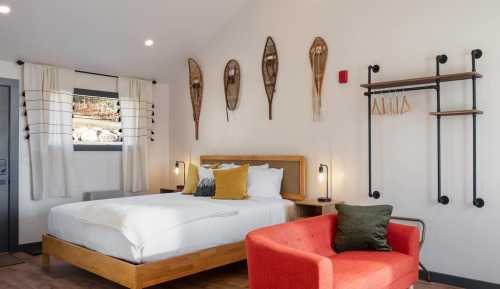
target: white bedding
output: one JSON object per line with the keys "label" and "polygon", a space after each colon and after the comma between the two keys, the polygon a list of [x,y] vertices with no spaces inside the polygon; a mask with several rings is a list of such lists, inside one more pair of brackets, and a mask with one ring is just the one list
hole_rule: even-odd
{"label": "white bedding", "polygon": [[[54,207],[49,214],[49,234],[61,239],[98,251],[104,254],[123,259],[135,263],[152,262],[197,251],[216,246],[242,241],[249,231],[261,227],[285,222],[294,216],[294,205],[291,201],[280,199],[273,199],[253,198],[245,200],[215,200],[176,193],[174,194],[161,194],[127,198],[75,203]],[[190,218],[186,216],[171,223],[168,219],[173,217],[166,209],[162,217],[161,210],[157,210],[149,216],[154,216],[154,220],[144,218],[144,228],[134,231],[139,235],[134,239],[126,236],[120,226],[115,225],[124,223],[113,221],[107,223],[105,219],[89,215],[89,211],[98,211],[112,204],[124,203],[129,204],[150,204],[151,202],[168,204],[169,201],[186,207],[186,202],[196,206],[200,206],[199,210],[205,213],[197,214],[197,218]],[[139,214],[146,208],[142,208],[135,214]],[[117,209],[115,213],[124,211]],[[145,231],[148,236],[142,235]]]}
{"label": "white bedding", "polygon": [[[88,224],[104,226],[118,231],[131,243],[137,248],[142,248],[147,241],[153,239],[157,235],[188,223],[209,218],[218,217],[224,217],[238,214],[237,210],[228,206],[221,205],[204,198],[167,198],[161,195],[151,195],[89,202],[78,205],[80,213],[76,216],[83,222]],[[144,224],[155,224],[150,227]]]}

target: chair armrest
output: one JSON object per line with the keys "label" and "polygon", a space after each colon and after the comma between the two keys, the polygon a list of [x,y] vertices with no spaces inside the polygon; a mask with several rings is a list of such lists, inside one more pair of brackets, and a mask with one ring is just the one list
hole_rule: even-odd
{"label": "chair armrest", "polygon": [[249,271],[249,284],[251,289],[292,289],[296,288],[319,289],[329,289],[333,288],[333,270],[331,260],[326,257],[309,252],[303,251],[286,246],[259,235],[250,233],[247,237],[246,241],[247,259]]}
{"label": "chair armrest", "polygon": [[415,257],[418,259],[419,258],[420,244],[419,245],[420,238],[420,234],[418,229],[414,226],[403,225],[401,224],[390,223],[388,227],[388,233],[387,237],[389,245],[393,248],[393,250],[401,253]]}

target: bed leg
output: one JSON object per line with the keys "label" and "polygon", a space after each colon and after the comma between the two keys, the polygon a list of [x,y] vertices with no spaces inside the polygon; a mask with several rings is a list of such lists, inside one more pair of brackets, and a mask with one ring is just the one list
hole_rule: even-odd
{"label": "bed leg", "polygon": [[42,269],[48,272],[50,271],[50,255],[43,253],[41,257],[41,263]]}
{"label": "bed leg", "polygon": [[134,281],[132,285],[131,289],[143,289],[142,283],[142,279],[141,279],[139,274],[136,269],[135,273],[134,271],[135,278],[134,276]]}
{"label": "bed leg", "polygon": [[134,286],[133,284],[131,289],[143,289],[142,284],[139,282],[135,282]]}

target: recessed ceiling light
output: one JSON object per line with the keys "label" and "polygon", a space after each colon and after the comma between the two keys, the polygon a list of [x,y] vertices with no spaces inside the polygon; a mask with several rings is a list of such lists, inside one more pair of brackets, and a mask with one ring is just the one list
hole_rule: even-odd
{"label": "recessed ceiling light", "polygon": [[9,6],[4,5],[0,5],[0,14],[9,14],[11,10]]}
{"label": "recessed ceiling light", "polygon": [[154,45],[154,41],[150,39],[149,39],[147,40],[146,40],[144,44],[146,45],[144,46],[153,46]]}

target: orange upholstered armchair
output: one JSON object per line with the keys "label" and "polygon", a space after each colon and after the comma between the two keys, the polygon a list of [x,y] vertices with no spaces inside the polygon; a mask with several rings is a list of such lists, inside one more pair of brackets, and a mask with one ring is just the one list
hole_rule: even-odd
{"label": "orange upholstered armchair", "polygon": [[259,229],[248,234],[246,241],[250,289],[405,289],[410,288],[418,280],[419,260],[419,232],[416,227],[390,223],[388,229],[388,243],[393,248],[393,252],[354,251],[337,254],[332,248],[336,225],[336,215],[327,215]]}

